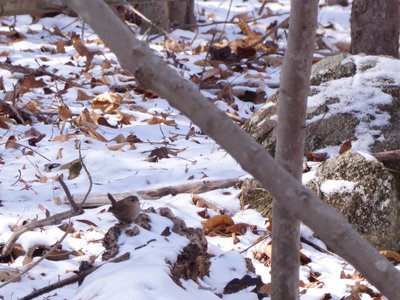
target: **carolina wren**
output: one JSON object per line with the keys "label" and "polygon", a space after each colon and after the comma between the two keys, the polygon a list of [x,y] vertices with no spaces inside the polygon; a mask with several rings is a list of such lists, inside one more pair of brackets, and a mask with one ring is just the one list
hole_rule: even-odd
{"label": "carolina wren", "polygon": [[111,206],[108,210],[110,212],[121,222],[126,223],[132,223],[138,216],[140,212],[140,203],[137,197],[135,196],[129,196],[125,198],[120,201],[116,201],[113,196],[109,193],[107,195],[112,205]]}

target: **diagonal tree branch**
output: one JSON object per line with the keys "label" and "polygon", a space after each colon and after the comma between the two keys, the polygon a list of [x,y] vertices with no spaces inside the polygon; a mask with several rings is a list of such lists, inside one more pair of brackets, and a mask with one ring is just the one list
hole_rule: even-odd
{"label": "diagonal tree branch", "polygon": [[153,90],[166,99],[174,106],[185,114],[206,133],[229,152],[240,164],[242,168],[251,174],[282,203],[285,208],[311,228],[327,245],[356,268],[389,299],[400,299],[400,272],[385,258],[378,253],[371,245],[366,242],[338,211],[324,203],[315,195],[289,174],[284,168],[277,164],[267,151],[207,100],[201,93],[196,86],[182,78],[159,57],[153,54],[149,47],[137,39],[134,34],[103,0],[66,0],[67,4],[74,10],[79,12],[81,16],[98,34],[117,56],[122,66],[133,73],[142,86]]}

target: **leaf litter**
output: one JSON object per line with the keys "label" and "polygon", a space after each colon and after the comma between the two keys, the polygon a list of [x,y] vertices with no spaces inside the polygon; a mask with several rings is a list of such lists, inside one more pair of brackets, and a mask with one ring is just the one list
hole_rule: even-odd
{"label": "leaf litter", "polygon": [[[93,179],[92,195],[126,193],[201,180],[223,179],[247,175],[229,155],[163,99],[137,85],[133,77],[120,68],[115,57],[86,25],[82,36],[81,23],[75,18],[61,14],[54,17],[38,18],[34,23],[30,15],[13,18],[2,18],[0,51],[1,77],[0,127],[2,146],[0,154],[1,243],[6,243],[13,231],[28,222],[68,210],[63,191],[54,178],[61,174],[68,178],[67,183],[74,195],[84,195],[89,184],[80,164],[77,144],[81,142],[83,159]],[[189,193],[164,196],[156,201],[141,200],[141,207],[147,214],[138,227],[129,227],[118,233],[118,253],[131,252],[131,259],[118,263],[107,263],[80,282],[59,288],[51,299],[131,299],[133,294],[138,299],[164,298],[207,299],[270,299],[270,239],[271,223],[251,209],[241,209],[239,188],[231,187],[207,192],[199,195]],[[197,2],[199,25],[196,35],[190,31],[176,30],[170,35],[175,39],[155,39],[151,44],[183,77],[198,84],[206,97],[235,121],[241,124],[278,88],[282,55],[286,44],[288,1],[236,1],[232,2],[232,10],[225,25],[229,2]],[[84,210],[84,214],[71,220],[73,229],[50,259],[43,261],[18,282],[13,282],[0,289],[0,296],[6,299],[20,298],[41,287],[67,278],[85,262],[101,265],[105,234],[116,225],[116,220],[107,210],[109,204],[103,201],[102,206]],[[328,251],[306,226],[302,225],[302,236],[309,244],[302,243],[300,278],[301,299],[379,299],[379,294],[345,262]],[[61,237],[68,223],[63,221],[60,228],[53,225],[22,234],[9,261],[2,260],[1,283],[13,278],[44,253]],[[317,44],[321,51],[338,51],[348,43],[350,7],[321,6],[320,35]],[[180,236],[178,228],[189,230],[202,229],[207,236],[209,267],[199,269],[205,277],[188,280],[185,256],[195,256],[196,251],[187,233]],[[323,161],[329,155],[325,153],[309,153],[308,161]],[[172,280],[168,269],[179,260],[179,276]],[[398,254],[386,251],[384,255],[398,262]],[[267,32],[271,32],[266,40],[259,41]]]}

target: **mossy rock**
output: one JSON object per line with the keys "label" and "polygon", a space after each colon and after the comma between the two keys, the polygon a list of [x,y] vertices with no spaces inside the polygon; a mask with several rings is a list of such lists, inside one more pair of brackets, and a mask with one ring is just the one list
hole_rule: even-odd
{"label": "mossy rock", "polygon": [[[382,70],[388,65],[400,65],[400,61],[392,58],[376,56],[361,56],[339,55],[324,59],[313,66],[307,112],[305,153],[315,151],[330,146],[337,146],[347,140],[357,141],[360,135],[365,135],[366,131],[370,132],[370,141],[366,140],[360,142],[358,149],[375,152],[387,150],[397,150],[400,144],[400,87],[398,75],[395,68],[391,68],[383,75]],[[279,91],[270,97],[262,108],[256,112],[244,123],[243,127],[254,139],[265,147],[271,155],[274,155],[276,142],[279,96]]]}
{"label": "mossy rock", "polygon": [[[315,179],[308,182],[306,186],[319,195],[323,201],[332,206],[342,213],[364,238],[380,250],[388,249],[400,251],[400,235],[398,234],[400,227],[399,180],[379,162],[372,159],[368,159],[356,152],[348,151],[343,154],[328,160],[320,165],[315,172]],[[271,216],[272,210],[272,197],[270,193],[264,190],[258,182],[253,179],[247,179],[243,187],[244,203],[260,212],[265,216]]]}

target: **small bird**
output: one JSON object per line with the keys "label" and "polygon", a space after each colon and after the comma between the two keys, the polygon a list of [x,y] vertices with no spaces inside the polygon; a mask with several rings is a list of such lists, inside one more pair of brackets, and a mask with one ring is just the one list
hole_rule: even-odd
{"label": "small bird", "polygon": [[112,205],[108,210],[110,212],[121,222],[126,223],[131,223],[139,216],[140,210],[140,202],[136,196],[129,196],[125,198],[120,201],[116,201],[112,195],[109,192],[107,195]]}

